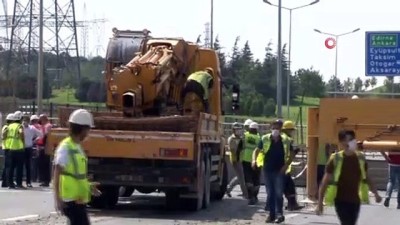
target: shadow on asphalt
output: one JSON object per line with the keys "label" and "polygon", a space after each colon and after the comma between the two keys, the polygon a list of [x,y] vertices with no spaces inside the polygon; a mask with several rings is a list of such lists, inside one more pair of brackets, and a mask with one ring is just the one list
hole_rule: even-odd
{"label": "shadow on asphalt", "polygon": [[256,206],[248,206],[246,200],[234,198],[225,198],[221,201],[217,201],[211,202],[210,207],[207,209],[200,210],[196,212],[187,210],[184,204],[177,210],[171,210],[166,208],[165,203],[165,196],[157,196],[135,195],[129,198],[120,198],[119,204],[112,209],[101,210],[91,209],[87,210],[95,217],[113,217],[145,219],[166,219],[175,220],[179,218],[179,220],[211,221],[220,222],[228,222],[232,220],[252,220],[254,214],[259,213],[256,211],[262,211],[263,214],[263,203],[260,203]]}

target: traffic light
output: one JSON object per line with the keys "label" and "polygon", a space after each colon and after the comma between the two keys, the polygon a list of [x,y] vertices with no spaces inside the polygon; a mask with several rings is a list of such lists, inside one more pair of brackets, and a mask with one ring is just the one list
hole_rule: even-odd
{"label": "traffic light", "polygon": [[234,111],[238,111],[239,109],[240,93],[240,88],[239,84],[234,84],[232,90],[232,110]]}

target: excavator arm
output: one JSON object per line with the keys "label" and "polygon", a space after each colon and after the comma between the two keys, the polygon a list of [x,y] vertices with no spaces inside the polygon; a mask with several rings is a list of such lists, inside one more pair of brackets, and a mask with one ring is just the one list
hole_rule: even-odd
{"label": "excavator arm", "polygon": [[198,53],[198,45],[187,42],[182,39],[163,39],[150,39],[140,52],[127,64],[114,68],[108,83],[110,94],[112,98],[111,104],[114,108],[123,112],[125,116],[134,117],[147,116],[151,115],[156,116],[162,115],[166,110],[171,109],[177,110],[177,107],[180,103],[180,94],[189,72],[193,71],[195,65],[193,61]]}

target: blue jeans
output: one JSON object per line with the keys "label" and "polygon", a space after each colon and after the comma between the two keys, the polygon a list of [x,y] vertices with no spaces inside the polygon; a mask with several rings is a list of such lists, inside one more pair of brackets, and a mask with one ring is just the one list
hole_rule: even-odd
{"label": "blue jeans", "polygon": [[268,207],[270,213],[270,217],[275,218],[277,214],[278,215],[283,215],[283,187],[284,175],[279,172],[272,172],[266,171],[264,170],[265,179],[265,183],[267,192],[267,209]]}
{"label": "blue jeans", "polygon": [[400,166],[397,166],[389,165],[389,180],[387,186],[386,198],[388,198],[390,199],[395,185],[397,180],[397,187],[398,193],[397,198],[397,202],[400,206]]}

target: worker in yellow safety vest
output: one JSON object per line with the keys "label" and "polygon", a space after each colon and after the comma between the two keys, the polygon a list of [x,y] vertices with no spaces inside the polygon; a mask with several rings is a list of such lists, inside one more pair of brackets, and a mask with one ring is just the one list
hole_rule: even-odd
{"label": "worker in yellow safety vest", "polygon": [[258,167],[262,167],[264,172],[267,195],[267,201],[266,210],[269,210],[269,215],[266,221],[268,223],[274,222],[277,223],[281,223],[285,221],[285,218],[283,214],[283,187],[284,177],[286,172],[294,157],[293,149],[289,138],[281,133],[282,124],[280,121],[276,121],[271,124],[271,132],[263,136],[256,149],[253,153],[252,166],[255,170]]}
{"label": "worker in yellow safety vest", "polygon": [[213,87],[214,81],[213,83],[214,70],[210,67],[206,67],[204,70],[195,72],[189,75],[182,91],[181,96],[181,98],[182,104],[187,93],[192,92],[198,95],[203,101],[204,106],[206,112],[209,112],[209,98],[211,90]]}
{"label": "worker in yellow safety vest", "polygon": [[241,157],[244,146],[243,133],[242,135],[243,129],[239,123],[235,122],[232,127],[232,135],[228,139],[228,145],[230,156],[230,163],[233,168],[234,172],[234,176],[233,177],[228,184],[226,194],[231,198],[231,191],[239,184],[241,189],[243,198],[248,198],[248,193],[245,184],[242,164],[241,163]]}
{"label": "worker in yellow safety vest", "polygon": [[69,118],[69,136],[62,140],[56,149],[54,161],[54,172],[53,176],[54,186],[53,185],[56,204],[56,210],[62,213],[68,218],[71,225],[88,225],[90,224],[86,209],[86,205],[90,200],[91,195],[98,196],[101,194],[97,188],[95,183],[89,183],[87,176],[87,162],[88,160],[81,146],[82,141],[89,135],[90,128],[94,126],[92,114],[83,109],[78,109],[73,111]]}
{"label": "worker in yellow safety vest", "polygon": [[250,119],[246,119],[248,120],[245,120],[244,125],[244,130],[246,134],[249,130],[249,127],[251,123],[252,123],[254,122]]}
{"label": "worker in yellow safety vest", "polygon": [[323,199],[326,205],[335,207],[338,218],[343,225],[355,225],[358,219],[361,203],[365,204],[369,204],[369,189],[374,193],[376,202],[378,203],[382,200],[372,182],[368,174],[367,168],[367,163],[364,154],[357,150],[357,142],[354,130],[343,130],[338,133],[338,139],[342,150],[331,155],[326,167],[326,171],[321,184],[319,195],[318,205],[316,209],[316,214],[321,215],[323,211]]}
{"label": "worker in yellow safety vest", "polygon": [[242,165],[244,173],[244,177],[248,194],[249,196],[249,200],[248,205],[255,205],[258,201],[258,196],[260,185],[260,170],[258,167],[253,169],[251,164],[252,160],[253,153],[257,147],[257,144],[260,142],[261,138],[258,132],[259,126],[257,122],[252,122],[249,126],[249,131],[244,134],[244,139],[245,145],[243,153],[241,157],[242,159]]}
{"label": "worker in yellow safety vest", "polygon": [[[301,209],[305,207],[299,205],[297,201],[297,196],[295,184],[291,174],[292,170],[292,164],[290,164],[286,172],[284,180],[284,194],[288,202],[287,209],[290,211],[300,210]],[[295,156],[300,151],[299,147],[294,145],[294,141],[293,139],[294,133],[296,130],[295,123],[294,125],[293,121],[288,120],[283,123],[282,132],[284,133],[282,134],[288,136],[286,137],[290,140]]]}
{"label": "worker in yellow safety vest", "polygon": [[2,187],[4,188],[8,187],[8,173],[10,161],[9,152],[9,142],[7,136],[8,127],[15,119],[14,120],[14,115],[11,113],[6,116],[6,123],[2,128],[2,147],[4,154],[4,161],[2,175]]}
{"label": "worker in yellow safety vest", "polygon": [[[13,189],[17,188],[24,189],[22,185],[23,172],[24,156],[24,131],[21,123],[22,119],[22,114],[18,111],[13,114],[14,120],[8,125],[7,132],[7,142],[9,154],[8,185],[9,189]],[[14,175],[16,171],[16,186],[14,180]]]}

